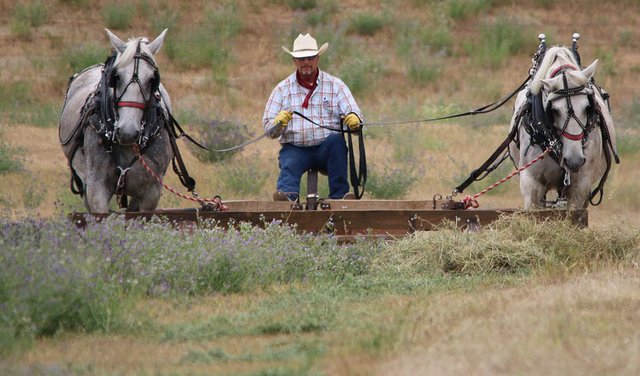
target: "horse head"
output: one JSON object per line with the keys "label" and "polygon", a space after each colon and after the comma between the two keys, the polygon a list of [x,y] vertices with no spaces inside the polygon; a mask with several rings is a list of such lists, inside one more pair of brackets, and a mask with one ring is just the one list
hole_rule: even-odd
{"label": "horse head", "polygon": [[[578,171],[586,160],[584,150],[588,134],[592,126],[594,110],[594,100],[591,80],[595,72],[599,60],[596,60],[584,70],[579,69],[577,63],[569,50],[562,47],[554,47],[546,53],[554,56],[546,56],[541,68],[544,68],[543,76],[535,79],[532,88],[533,94],[537,90],[541,92],[546,124],[550,134],[554,135],[557,141],[561,146],[561,167],[572,172]],[[552,58],[547,61],[547,57]]]}
{"label": "horse head", "polygon": [[146,38],[139,38],[131,39],[127,42],[123,41],[109,30],[105,29],[113,47],[117,53],[108,83],[114,99],[115,119],[113,126],[113,139],[124,146],[138,142],[145,126],[145,114],[152,105],[160,84],[160,75],[154,56],[162,46],[164,37],[167,32],[167,28],[154,40],[150,44]]}

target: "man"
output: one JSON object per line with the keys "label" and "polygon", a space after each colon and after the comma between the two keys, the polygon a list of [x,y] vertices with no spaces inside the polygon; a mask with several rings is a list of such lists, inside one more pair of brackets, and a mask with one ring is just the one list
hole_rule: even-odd
{"label": "man", "polygon": [[[362,123],[362,114],[349,89],[342,80],[318,69],[320,55],[329,47],[327,42],[318,49],[316,40],[309,34],[300,34],[295,40],[291,51],[282,46],[283,50],[290,54],[296,67],[296,71],[277,85],[272,92],[266,105],[263,117],[263,127],[271,138],[279,138],[282,147],[279,153],[279,164],[280,172],[277,183],[277,190],[274,194],[274,200],[298,200],[301,176],[309,169],[327,171],[331,199],[351,199],[355,197],[349,190],[347,167],[347,149],[343,135],[339,131],[341,127],[341,120],[352,131],[358,130]],[[308,120],[297,114],[293,111],[303,114]]]}

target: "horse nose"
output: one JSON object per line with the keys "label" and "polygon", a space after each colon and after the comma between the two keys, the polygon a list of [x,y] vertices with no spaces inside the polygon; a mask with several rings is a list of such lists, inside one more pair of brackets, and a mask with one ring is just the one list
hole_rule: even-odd
{"label": "horse nose", "polygon": [[138,141],[140,131],[127,132],[124,128],[120,127],[115,127],[114,131],[115,133],[115,137],[119,144],[124,145],[128,145],[133,144]]}
{"label": "horse nose", "polygon": [[572,172],[576,172],[577,171],[583,166],[587,159],[583,156],[578,156],[580,157],[570,158],[563,158],[563,162],[566,167]]}

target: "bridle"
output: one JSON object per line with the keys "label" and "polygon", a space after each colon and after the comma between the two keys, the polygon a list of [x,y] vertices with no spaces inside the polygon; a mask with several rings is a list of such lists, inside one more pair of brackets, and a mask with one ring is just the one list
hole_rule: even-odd
{"label": "bridle", "polygon": [[[117,52],[113,51],[104,64],[100,84],[94,96],[99,108],[96,114],[100,118],[89,122],[95,131],[102,137],[104,147],[109,151],[113,145],[118,144],[116,137],[116,124],[118,117],[117,109],[126,107],[139,109],[144,112],[140,128],[140,135],[138,142],[143,152],[150,141],[161,132],[164,120],[158,118],[164,116],[164,111],[161,104],[161,98],[159,93],[160,77],[159,70],[151,56],[141,50],[142,40],[138,39],[136,49],[133,57],[134,69],[131,77],[120,94],[118,95],[117,90],[119,77],[115,65]],[[149,96],[145,95],[144,87],[139,77],[139,69],[141,59],[153,68],[153,76],[150,87]],[[145,102],[123,101],[123,97],[132,84],[138,87]]]}
{"label": "bridle", "polygon": [[[118,75],[116,68],[113,68],[109,82],[109,86],[113,88],[115,97],[118,98],[115,101],[116,107],[130,107],[142,110],[146,109],[153,95],[158,89],[160,81],[160,77],[158,68],[153,59],[147,54],[141,51],[141,40],[138,40],[135,53],[133,57],[134,63],[134,70],[132,76],[120,95],[119,97],[116,92]],[[154,71],[149,98],[145,94],[143,85],[138,75],[140,60],[143,60],[151,66]],[[144,102],[122,101],[123,97],[130,85],[136,83],[143,97]]]}
{"label": "bridle", "polygon": [[[550,78],[557,76],[558,74],[562,74],[563,88],[549,93],[545,110],[545,118],[544,125],[555,134],[556,138],[564,137],[569,140],[576,141],[582,141],[582,147],[584,148],[588,139],[588,135],[595,126],[595,114],[593,90],[590,83],[573,88],[569,88],[566,73],[567,69],[575,70],[579,69],[571,64],[565,64],[558,67],[551,73]],[[566,102],[567,112],[567,117],[561,127],[556,127],[551,108],[552,103],[563,98]],[[587,110],[587,118],[584,124],[576,114],[570,97],[581,95],[587,96],[589,103]],[[581,133],[575,134],[567,132],[567,128],[572,118],[581,129]]]}

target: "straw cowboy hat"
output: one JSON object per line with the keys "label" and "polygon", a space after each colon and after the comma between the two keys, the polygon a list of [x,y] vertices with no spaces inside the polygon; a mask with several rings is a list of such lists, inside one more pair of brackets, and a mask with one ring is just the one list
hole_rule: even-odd
{"label": "straw cowboy hat", "polygon": [[300,34],[295,40],[293,44],[293,50],[291,51],[285,47],[281,46],[283,50],[291,55],[295,58],[311,57],[322,54],[328,47],[328,43],[325,43],[318,49],[316,40],[311,36],[307,33],[308,34]]}

